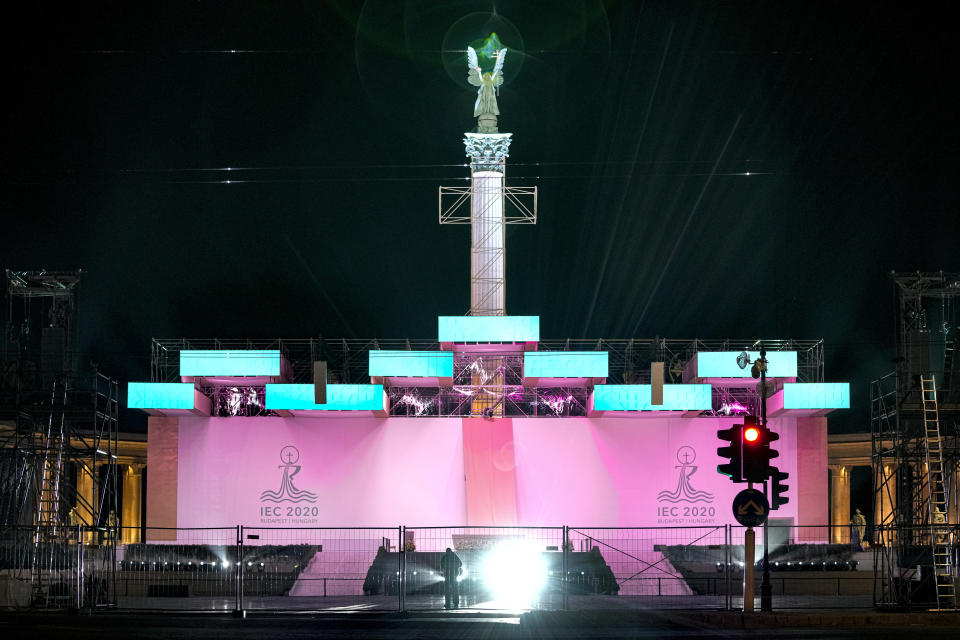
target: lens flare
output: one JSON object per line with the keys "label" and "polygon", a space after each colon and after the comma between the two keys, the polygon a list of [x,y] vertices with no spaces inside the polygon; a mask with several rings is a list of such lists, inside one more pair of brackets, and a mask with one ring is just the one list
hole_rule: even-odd
{"label": "lens flare", "polygon": [[481,566],[481,576],[495,601],[503,608],[529,608],[544,588],[547,574],[546,562],[540,547],[535,543],[523,540],[510,540],[499,543],[487,554]]}

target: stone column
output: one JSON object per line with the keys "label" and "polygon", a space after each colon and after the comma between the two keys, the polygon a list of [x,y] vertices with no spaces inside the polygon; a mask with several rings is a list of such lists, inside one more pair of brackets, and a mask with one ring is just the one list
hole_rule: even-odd
{"label": "stone column", "polygon": [[82,503],[78,498],[77,513],[80,524],[88,528],[85,537],[85,543],[92,545],[97,538],[93,529],[96,525],[95,516],[99,499],[96,488],[97,484],[95,480],[98,470],[91,462],[82,462],[78,468],[77,489],[78,497],[82,499]]}
{"label": "stone column", "polygon": [[92,514],[89,509],[91,507],[95,508],[97,499],[92,475],[95,473],[90,467],[89,463],[79,463],[77,470],[77,489],[78,499],[76,505],[77,513],[80,523],[86,526],[91,525]]}
{"label": "stone column", "polygon": [[831,477],[831,503],[830,508],[832,526],[830,539],[832,543],[848,544],[850,540],[849,524],[850,520],[850,467],[843,465],[830,465]]}
{"label": "stone column", "polygon": [[[896,506],[896,482],[895,471],[892,464],[885,464],[881,472],[883,475],[875,480],[879,485],[883,478],[890,478],[887,482],[887,487],[881,489],[875,503],[875,514],[874,521],[875,527],[873,539],[871,543],[875,544],[881,542],[876,527],[885,522],[888,526],[894,523],[894,517],[893,512]],[[884,535],[884,542],[887,544],[893,542],[894,533],[888,529]]]}
{"label": "stone column", "polygon": [[141,485],[143,464],[133,464],[124,467],[121,515],[122,533],[121,540],[123,544],[133,544],[141,542],[140,537],[141,512],[142,506]]}
{"label": "stone column", "polygon": [[[947,506],[948,520],[948,524],[956,525],[956,524],[960,523],[960,506],[955,496],[951,503],[953,504]],[[951,483],[951,495],[956,496],[957,489],[960,489],[960,469],[955,469]]]}

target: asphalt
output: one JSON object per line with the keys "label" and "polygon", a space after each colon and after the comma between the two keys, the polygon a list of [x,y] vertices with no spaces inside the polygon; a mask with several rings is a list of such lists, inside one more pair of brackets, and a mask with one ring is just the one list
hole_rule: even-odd
{"label": "asphalt", "polygon": [[331,637],[400,640],[411,638],[513,639],[546,638],[790,638],[823,640],[829,638],[889,638],[912,637],[921,632],[924,638],[956,638],[960,632],[960,612],[879,612],[872,610],[810,610],[744,614],[739,612],[684,610],[659,611],[599,610],[589,611],[476,612],[357,613],[310,613],[285,614],[248,612],[244,618],[222,613],[191,614],[183,613],[101,611],[91,614],[37,612],[0,614],[0,638],[64,637],[73,640],[126,636],[140,640],[194,638],[241,640],[267,637],[281,639]]}
{"label": "asphalt", "polygon": [[534,611],[523,614],[524,621],[531,624],[535,622],[542,625],[585,625],[614,623],[628,625],[655,618],[671,624],[690,625],[721,629],[740,629],[828,627],[889,628],[902,628],[919,626],[960,629],[960,612],[881,612],[871,609],[849,610],[814,610],[759,612],[676,610],[636,612],[620,610],[614,611],[564,611],[544,612]]}

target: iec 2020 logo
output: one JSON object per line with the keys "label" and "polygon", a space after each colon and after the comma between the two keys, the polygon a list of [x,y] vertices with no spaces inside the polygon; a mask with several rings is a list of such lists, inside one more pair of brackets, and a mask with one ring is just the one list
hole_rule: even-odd
{"label": "iec 2020 logo", "polygon": [[[287,518],[313,518],[311,521],[295,520],[295,522],[315,522],[319,511],[318,506],[309,506],[309,503],[314,503],[318,497],[315,493],[297,488],[294,482],[294,477],[301,471],[300,458],[300,452],[294,445],[287,445],[280,450],[280,459],[282,464],[277,467],[282,473],[279,489],[275,490],[264,490],[260,496],[261,503],[260,510],[261,522],[280,524],[291,522]],[[262,503],[275,503],[270,505]]]}
{"label": "iec 2020 logo", "polygon": [[[693,482],[693,478],[699,467],[693,464],[697,456],[694,448],[687,445],[679,447],[676,453],[676,459],[679,464],[674,466],[678,473],[675,489],[660,491],[657,497],[659,504],[657,508],[658,523],[666,524],[670,523],[685,522],[689,519],[696,518],[696,522],[711,522],[716,514],[715,506],[710,505],[714,499],[713,494],[707,491],[695,489]],[[688,503],[683,506],[679,503]]]}

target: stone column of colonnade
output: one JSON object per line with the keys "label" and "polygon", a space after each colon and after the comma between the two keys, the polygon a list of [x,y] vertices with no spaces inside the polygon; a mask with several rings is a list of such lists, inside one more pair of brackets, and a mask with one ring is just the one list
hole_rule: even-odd
{"label": "stone column of colonnade", "polygon": [[[874,504],[875,509],[874,520],[875,526],[886,521],[892,524],[893,511],[896,507],[896,484],[892,479],[887,488],[883,489]],[[890,478],[891,473],[896,473],[892,464],[885,464],[882,472],[884,477]],[[888,530],[884,536],[884,542],[887,544],[894,542],[894,533]],[[881,539],[875,529],[872,543],[876,543]],[[874,481],[879,484],[881,478],[877,477]]]}
{"label": "stone column of colonnade", "polygon": [[[95,471],[90,469],[90,465],[83,462],[77,472],[77,484],[78,504],[81,497],[86,504],[95,506],[97,498],[95,494],[93,478]],[[77,506],[77,512],[80,523],[84,525],[91,525],[89,521],[91,517],[90,513],[83,507]]]}
{"label": "stone column of colonnade", "polygon": [[[120,541],[125,544],[141,543],[141,521],[143,505],[142,492],[142,476],[145,465],[138,463],[118,465],[117,471],[122,474],[119,480],[122,485],[119,520],[123,529]],[[97,523],[91,521],[93,517],[86,507],[80,507],[80,498],[87,504],[96,508],[98,500],[93,479],[104,462],[91,471],[89,463],[82,463],[82,468],[78,470],[77,487],[77,513],[80,523],[85,526],[95,527]],[[95,532],[91,531],[88,535],[88,544],[97,539]]]}
{"label": "stone column of colonnade", "polygon": [[123,472],[122,501],[120,521],[123,528],[121,540],[122,544],[133,544],[141,542],[141,531],[140,527],[142,510],[142,472],[145,465],[139,464],[122,465]]}
{"label": "stone column of colonnade", "polygon": [[849,525],[851,516],[850,505],[850,479],[851,467],[844,465],[830,465],[831,479],[831,521],[832,525],[829,542],[842,544],[850,542],[850,532]]}
{"label": "stone column of colonnade", "polygon": [[947,521],[949,524],[956,525],[960,524],[960,502],[957,498],[957,493],[960,488],[960,468],[954,466],[954,471],[951,484],[949,488],[949,494],[952,498],[947,507]]}
{"label": "stone column of colonnade", "polygon": [[[86,506],[80,506],[82,497],[82,503],[92,506],[95,510],[98,500],[95,489],[94,478],[97,470],[88,463],[81,463],[77,471],[77,500],[76,511],[80,524],[86,526],[91,526],[97,523],[91,522],[92,515]],[[86,543],[92,543],[95,538],[93,531],[88,531],[86,535]]]}

